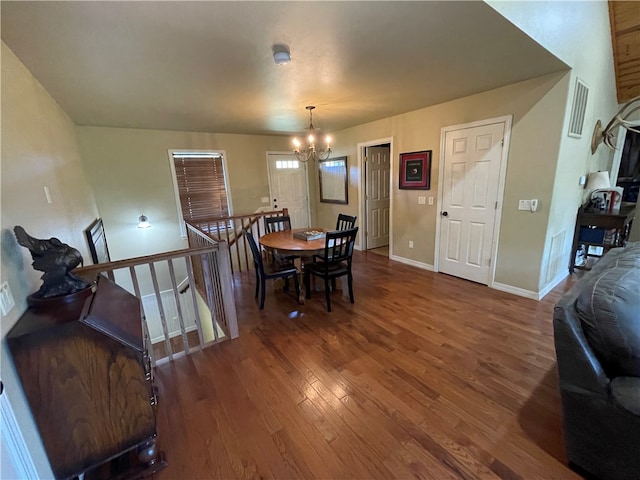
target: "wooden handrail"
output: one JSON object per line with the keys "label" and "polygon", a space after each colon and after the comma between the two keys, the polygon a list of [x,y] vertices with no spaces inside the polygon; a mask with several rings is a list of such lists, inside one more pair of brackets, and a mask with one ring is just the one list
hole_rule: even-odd
{"label": "wooden handrail", "polygon": [[[288,209],[284,208],[281,210],[265,211],[212,219],[203,219],[196,222],[185,222],[190,226],[201,234],[217,242],[226,242],[229,248],[230,260],[232,255],[239,271],[242,271],[242,261],[240,244],[240,240],[243,236],[242,228],[251,229],[256,226],[257,236],[260,237],[265,233],[261,230],[260,218],[288,215]],[[250,263],[248,258],[246,240],[244,241],[244,261],[247,266]],[[232,273],[234,270],[234,263],[232,260],[231,265]],[[231,236],[229,231],[233,231]]]}
{"label": "wooden handrail", "polygon": [[122,260],[85,266],[74,269],[73,273],[84,276],[88,276],[106,271],[111,271],[119,269],[133,267],[142,264],[152,263],[194,255],[204,254],[219,250],[219,246],[215,245],[216,246],[183,249],[153,255],[143,256]]}
{"label": "wooden handrail", "polygon": [[283,208],[282,210],[278,210],[259,212],[244,214],[235,215],[223,217],[213,217],[200,219],[198,222],[191,222],[194,223],[206,223],[211,222],[211,223],[228,221],[230,220],[234,220],[257,216],[257,217],[266,216],[274,216],[274,214],[288,215],[288,208]]}
{"label": "wooden handrail", "polygon": [[[178,355],[185,355],[227,339],[239,336],[233,293],[228,246],[226,242],[218,242],[189,225],[191,248],[138,257],[106,263],[84,266],[72,272],[92,282],[100,273],[132,292],[140,299],[145,327],[154,332],[154,336],[147,335],[152,345],[152,361],[154,365],[157,359],[172,361]],[[186,281],[191,288],[189,296],[181,296],[176,273],[182,274],[183,266],[186,270]],[[138,274],[144,274],[147,288],[152,283],[152,293],[142,295]],[[208,313],[201,309],[198,295],[208,308]],[[169,276],[169,288],[165,287],[167,280]],[[191,241],[195,237],[197,242]]]}

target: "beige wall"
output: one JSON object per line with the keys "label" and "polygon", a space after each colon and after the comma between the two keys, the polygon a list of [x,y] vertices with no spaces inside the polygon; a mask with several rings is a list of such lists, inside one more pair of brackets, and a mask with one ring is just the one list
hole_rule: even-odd
{"label": "beige wall", "polygon": [[[437,205],[418,205],[417,196],[422,195],[438,197],[439,189],[441,128],[461,124],[513,114],[513,126],[507,171],[498,254],[497,282],[537,292],[538,273],[552,189],[557,152],[567,90],[568,73],[551,75],[389,118],[335,133],[337,154],[350,156],[350,202],[347,211],[357,215],[359,172],[353,168],[357,163],[357,144],[388,137],[393,137],[392,180],[392,225],[393,247],[392,254],[421,264],[434,265]],[[399,153],[432,149],[431,191],[399,190],[397,177]],[[518,198],[541,198],[541,206],[536,215],[516,210]],[[326,215],[319,220],[327,222],[335,215],[330,208],[322,208]],[[409,240],[414,241],[414,249],[407,248]]]}
{"label": "beige wall", "polygon": [[[572,67],[565,113],[565,122],[562,126],[551,206],[540,270],[538,287],[542,290],[556,278],[564,275],[571,256],[570,252],[577,210],[583,199],[584,191],[578,184],[579,177],[593,171],[611,169],[612,151],[602,146],[592,155],[590,149],[591,136],[596,120],[600,119],[606,124],[617,109],[609,19],[607,1],[565,2],[553,1],[519,2],[489,1],[490,5],[563,61]],[[582,139],[577,139],[566,136],[576,78],[580,78],[589,88],[589,98],[586,111]],[[557,27],[558,19],[562,20],[562,28]]]}
{"label": "beige wall", "polygon": [[[267,151],[288,150],[290,140],[286,137],[239,135],[93,127],[78,127],[77,131],[83,159],[104,222],[111,255],[114,260],[185,248],[187,242],[180,237],[178,214],[168,155],[169,150],[179,149],[224,150],[234,214],[252,213],[261,206],[261,196],[269,196],[266,155]],[[148,229],[137,229],[137,218],[142,213],[147,215],[153,227]]]}
{"label": "beige wall", "polygon": [[[436,206],[417,205],[417,196],[426,193],[397,189],[398,153],[433,149],[432,190],[426,195],[437,197],[440,154],[440,132],[442,127],[513,114],[513,125],[504,195],[495,282],[511,289],[536,294],[545,291],[567,273],[576,213],[584,192],[578,183],[579,177],[591,171],[610,168],[611,152],[602,147],[592,156],[589,148],[592,128],[597,118],[609,119],[616,107],[607,7],[606,2],[492,2],[493,7],[573,68],[571,72],[555,74],[386,119],[336,133],[336,155],[348,155],[350,166],[350,201],[348,206],[317,205],[318,221],[321,225],[330,224],[338,210],[358,214],[358,187],[361,181],[357,167],[357,144],[385,137],[393,137],[392,254],[428,266],[434,264]],[[582,139],[567,137],[566,130],[576,76],[588,84],[590,91]],[[539,198],[539,210],[534,214],[517,210],[517,200]],[[409,240],[414,241],[414,249],[407,248]],[[562,28],[558,28],[558,19],[562,19]]]}
{"label": "beige wall", "polygon": [[[38,238],[58,237],[62,241],[79,249],[85,259],[89,257],[83,230],[97,217],[97,208],[82,165],[76,141],[74,124],[6,45],[2,42],[1,131],[1,192],[2,264],[1,279],[8,282],[15,298],[16,306],[2,321],[2,338],[26,309],[26,297],[41,287],[40,274],[32,268],[29,250],[18,245],[13,234],[14,225],[22,225],[29,234]],[[7,397],[17,417],[40,478],[53,477],[6,349],[3,344],[1,371]],[[47,185],[54,203],[47,204],[43,189]],[[0,462],[9,468],[11,459],[2,458]],[[5,478],[4,471],[2,466],[0,477]]]}

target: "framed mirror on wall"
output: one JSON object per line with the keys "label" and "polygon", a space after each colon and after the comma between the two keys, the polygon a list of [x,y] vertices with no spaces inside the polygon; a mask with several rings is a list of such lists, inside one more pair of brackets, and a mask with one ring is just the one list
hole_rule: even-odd
{"label": "framed mirror on wall", "polygon": [[347,157],[345,156],[318,161],[320,192],[320,202],[325,203],[344,204],[348,204],[348,168]]}

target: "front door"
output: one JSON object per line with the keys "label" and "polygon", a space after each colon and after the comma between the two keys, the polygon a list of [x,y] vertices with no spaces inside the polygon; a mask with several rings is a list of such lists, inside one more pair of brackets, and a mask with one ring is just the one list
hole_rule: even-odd
{"label": "front door", "polygon": [[366,249],[378,248],[389,244],[390,177],[390,149],[389,145],[366,147],[365,154],[366,200]]}
{"label": "front door", "polygon": [[440,272],[489,285],[492,248],[497,205],[505,123],[501,122],[445,132],[444,176],[441,211],[438,268]]}
{"label": "front door", "polygon": [[268,156],[268,163],[271,207],[275,210],[287,208],[291,220],[292,228],[308,228],[310,220],[308,197],[307,164],[299,161],[291,154],[270,154]]}

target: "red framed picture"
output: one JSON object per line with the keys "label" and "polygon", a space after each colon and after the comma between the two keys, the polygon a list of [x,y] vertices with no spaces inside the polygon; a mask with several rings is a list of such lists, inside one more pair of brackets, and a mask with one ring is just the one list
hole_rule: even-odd
{"label": "red framed picture", "polygon": [[430,175],[432,150],[427,151],[404,153],[400,154],[399,185],[399,189],[415,189],[430,190]]}

